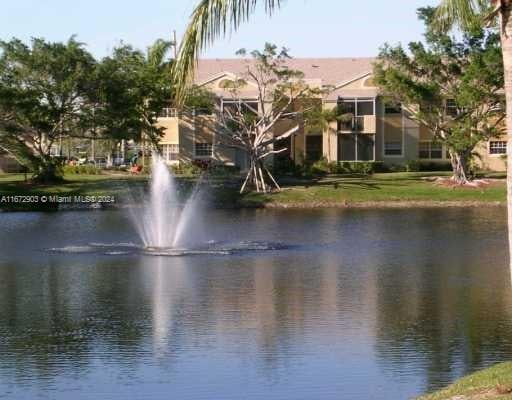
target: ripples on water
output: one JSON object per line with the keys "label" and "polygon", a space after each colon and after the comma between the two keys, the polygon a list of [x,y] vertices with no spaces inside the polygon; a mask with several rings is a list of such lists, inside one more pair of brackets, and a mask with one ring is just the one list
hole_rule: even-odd
{"label": "ripples on water", "polygon": [[435,210],[386,210],[250,211],[210,212],[204,234],[214,240],[193,253],[157,255],[142,248],[123,214],[115,211],[0,214],[0,223],[5,234],[0,242],[0,398],[87,399],[91,398],[268,399],[404,399],[443,385],[463,374],[512,356],[512,315],[509,274],[507,269],[505,211],[501,209],[463,210]]}

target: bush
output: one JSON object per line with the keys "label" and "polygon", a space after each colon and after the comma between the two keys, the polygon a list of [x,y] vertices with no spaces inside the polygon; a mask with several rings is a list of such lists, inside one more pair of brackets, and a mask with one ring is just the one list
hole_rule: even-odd
{"label": "bush", "polygon": [[404,172],[406,171],[406,167],[405,165],[397,164],[391,164],[387,165],[383,165],[382,171],[379,172],[390,172],[388,173],[397,172]]}
{"label": "bush", "polygon": [[101,174],[101,169],[98,168],[91,164],[87,164],[89,165],[66,165],[62,167],[63,173],[66,175],[97,175]]}
{"label": "bush", "polygon": [[297,165],[290,159],[284,159],[276,160],[273,171],[277,175],[282,175],[305,176],[313,175],[320,176],[328,174],[359,174],[368,175],[377,172],[386,172],[387,170],[381,161],[356,161],[334,162],[328,162],[326,158],[322,158],[312,163],[306,163],[303,165]]}
{"label": "bush", "polygon": [[325,175],[329,173],[332,173],[332,167],[326,158],[322,157],[322,158],[317,161],[316,161],[311,165],[310,170],[311,174],[316,175]]}
{"label": "bush", "polygon": [[383,172],[385,169],[382,162],[366,161],[362,161],[328,162],[324,159],[321,159],[310,166],[309,171],[314,175],[337,174],[359,174],[368,175],[377,172]]}
{"label": "bush", "polygon": [[345,173],[362,174],[366,175],[371,174],[377,172],[382,172],[384,169],[382,162],[368,161],[351,161],[349,162],[344,162],[338,163],[336,173],[341,173],[341,174]]}
{"label": "bush", "polygon": [[289,175],[296,176],[294,177],[299,177],[303,176],[309,172],[309,168],[307,166],[297,165],[295,163],[291,158],[277,158],[274,162],[273,169],[273,173],[278,176]]}
{"label": "bush", "polygon": [[219,176],[228,176],[238,174],[240,173],[240,167],[233,165],[214,164],[216,165],[214,165],[210,166],[209,171],[212,175]]}
{"label": "bush", "polygon": [[450,162],[420,162],[420,171],[426,171],[424,172],[433,171],[452,171],[452,166]]}
{"label": "bush", "polygon": [[181,175],[192,176],[196,176],[201,174],[203,170],[203,168],[195,163],[187,162],[182,162],[175,164],[171,165],[170,169],[174,174]]}
{"label": "bush", "polygon": [[418,160],[408,160],[405,165],[405,168],[407,172],[416,172],[420,171],[421,167],[420,161]]}

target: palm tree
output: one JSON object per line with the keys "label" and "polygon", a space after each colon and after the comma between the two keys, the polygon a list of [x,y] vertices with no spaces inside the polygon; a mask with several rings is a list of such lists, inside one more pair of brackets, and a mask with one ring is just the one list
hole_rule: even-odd
{"label": "palm tree", "polygon": [[511,268],[512,274],[512,19],[511,15],[512,11],[512,0],[442,0],[437,9],[437,15],[440,29],[447,29],[456,26],[464,30],[469,30],[477,24],[492,24],[497,18],[500,31],[504,70],[504,75],[506,102],[506,113],[507,135],[508,142],[507,149],[507,201],[508,215],[509,249]]}
{"label": "palm tree", "polygon": [[177,59],[173,69],[173,81],[176,85],[177,91],[176,95],[179,101],[184,99],[186,85],[192,80],[196,62],[201,51],[220,37],[226,36],[227,33],[237,30],[241,24],[247,21],[258,5],[263,3],[266,12],[270,15],[282,4],[283,0],[201,0],[193,12],[188,26],[181,43]]}

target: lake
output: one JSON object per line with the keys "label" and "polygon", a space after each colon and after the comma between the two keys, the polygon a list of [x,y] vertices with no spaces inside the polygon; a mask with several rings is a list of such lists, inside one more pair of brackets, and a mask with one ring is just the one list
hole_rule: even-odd
{"label": "lake", "polygon": [[136,247],[140,242],[124,211],[72,211],[53,213],[0,213],[0,399],[191,399],[407,399],[442,386],[470,372],[512,358],[512,295],[507,249],[505,208],[447,209],[345,210],[219,210],[207,212],[196,234],[201,240],[229,248],[234,244],[257,243],[252,249],[171,257],[150,255]]}

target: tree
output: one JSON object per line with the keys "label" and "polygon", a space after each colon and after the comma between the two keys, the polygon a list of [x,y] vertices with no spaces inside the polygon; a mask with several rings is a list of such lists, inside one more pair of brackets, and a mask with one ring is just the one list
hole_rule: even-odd
{"label": "tree", "polygon": [[187,90],[186,86],[193,78],[196,61],[201,51],[218,38],[227,34],[229,28],[236,31],[240,25],[248,20],[250,15],[256,10],[258,4],[263,4],[266,12],[271,15],[276,9],[280,7],[282,0],[200,0],[197,6],[194,10],[180,46],[178,57],[173,67],[173,81],[176,85],[176,94],[177,100],[183,102],[186,97]]}
{"label": "tree", "polygon": [[116,141],[125,140],[139,140],[142,132],[155,147],[164,131],[155,124],[158,114],[168,103],[172,96],[172,86],[169,79],[170,61],[166,61],[166,55],[170,48],[170,43],[159,39],[148,50],[146,54],[128,45],[122,45],[114,49],[113,54],[103,59],[98,65],[95,77],[96,82],[94,100],[95,107],[89,117],[96,131],[104,138],[112,139]]}
{"label": "tree", "polygon": [[[277,144],[284,141],[294,135],[300,128],[307,103],[312,101],[320,94],[302,81],[303,75],[300,71],[289,69],[285,62],[290,58],[286,49],[278,50],[276,46],[267,43],[263,51],[256,51],[250,52],[255,62],[247,65],[247,69],[244,75],[227,84],[225,88],[231,95],[230,104],[222,106],[218,111],[219,128],[216,133],[226,142],[244,151],[248,156],[250,164],[246,178],[241,188],[240,193],[244,191],[248,184],[252,184],[258,192],[267,192],[271,187],[268,180],[279,190],[279,186],[264,162],[267,157],[287,151],[287,147],[275,148]],[[257,103],[250,102],[244,99],[242,88],[246,86],[248,81],[256,85],[257,97]],[[286,126],[277,128],[286,120]],[[246,55],[245,49],[237,54]]]}
{"label": "tree", "polygon": [[59,179],[58,161],[50,155],[53,142],[78,128],[84,109],[87,105],[95,62],[92,56],[84,49],[83,44],[78,42],[72,37],[65,43],[49,43],[42,39],[32,39],[30,47],[17,39],[9,41],[0,41],[0,129],[0,148],[10,154],[22,164],[32,170],[37,180],[50,181]]}
{"label": "tree", "polygon": [[507,137],[508,141],[507,150],[507,196],[508,222],[509,248],[511,267],[512,272],[512,163],[509,161],[512,160],[512,0],[442,0],[437,10],[438,28],[441,30],[447,30],[457,25],[464,30],[470,30],[476,26],[480,26],[497,22],[500,34],[504,71],[504,82],[506,101],[506,115]]}
{"label": "tree", "polygon": [[9,153],[35,173],[33,178],[43,181],[60,180],[59,159],[50,155],[54,141],[69,138],[89,140],[101,139],[116,142],[124,140],[139,140],[142,132],[149,141],[156,145],[164,130],[156,125],[157,114],[172,98],[172,87],[169,77],[171,63],[165,58],[171,43],[159,39],[144,53],[124,44],[115,49],[112,55],[98,62],[85,50],[83,44],[72,38],[66,43],[50,43],[40,39],[34,39],[29,47],[16,38],[9,42],[0,42],[0,149]]}
{"label": "tree", "polygon": [[453,178],[459,184],[467,184],[469,163],[475,146],[480,142],[499,135],[502,131],[502,122],[504,118],[503,67],[499,36],[494,30],[474,29],[472,33],[465,33],[459,42],[447,34],[434,29],[435,8],[423,8],[418,10],[419,17],[426,25],[425,44],[418,42],[409,43],[409,54],[400,46],[395,47],[385,46],[382,50],[374,69],[374,79],[384,94],[396,102],[401,102],[409,117],[430,130],[434,136],[434,140],[445,144],[448,148],[454,173]]}

